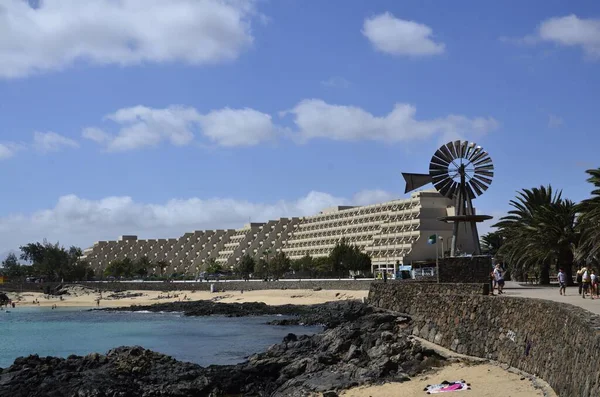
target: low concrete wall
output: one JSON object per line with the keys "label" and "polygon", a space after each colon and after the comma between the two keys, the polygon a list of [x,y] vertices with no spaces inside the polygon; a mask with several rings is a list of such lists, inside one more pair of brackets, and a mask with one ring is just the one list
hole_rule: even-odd
{"label": "low concrete wall", "polygon": [[428,290],[421,285],[402,285],[372,285],[369,295],[369,302],[376,306],[410,314],[415,322],[413,334],[460,353],[496,360],[536,375],[547,381],[560,396],[600,396],[600,317],[580,308],[571,305],[537,299],[496,297],[473,294],[469,295],[446,293],[442,290],[436,291],[434,286]]}
{"label": "low concrete wall", "polygon": [[[378,281],[368,280],[364,280],[342,279],[343,280],[330,280],[278,281],[262,282],[264,281],[234,282],[213,281],[209,282],[180,283],[176,282],[138,283],[123,282],[115,283],[98,283],[82,282],[77,284],[96,289],[100,288],[103,290],[153,290],[157,291],[176,290],[186,290],[209,291],[211,283],[220,291],[258,290],[277,289],[309,289],[320,288],[328,290],[369,290],[372,283],[379,283]],[[11,283],[0,284],[0,291],[43,292],[46,287],[54,288],[61,283],[25,283],[21,284]]]}

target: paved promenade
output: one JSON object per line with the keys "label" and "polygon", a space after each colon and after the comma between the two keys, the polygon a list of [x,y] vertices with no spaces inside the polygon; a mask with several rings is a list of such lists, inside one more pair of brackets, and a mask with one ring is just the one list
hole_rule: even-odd
{"label": "paved promenade", "polygon": [[600,315],[600,299],[595,299],[593,300],[588,297],[584,299],[578,294],[578,286],[567,287],[566,292],[566,296],[559,295],[559,289],[558,285],[552,286],[543,286],[531,285],[523,286],[518,283],[510,281],[506,283],[504,296],[511,297],[520,297],[535,298],[567,303],[581,307],[593,313]]}

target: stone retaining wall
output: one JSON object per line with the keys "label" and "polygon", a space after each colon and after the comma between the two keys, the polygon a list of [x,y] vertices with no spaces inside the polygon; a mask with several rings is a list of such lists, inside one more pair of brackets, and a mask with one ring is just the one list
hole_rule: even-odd
{"label": "stone retaining wall", "polygon": [[450,257],[441,259],[439,265],[440,281],[448,283],[485,283],[489,282],[490,273],[492,270],[492,258],[489,256],[474,256],[470,257]]}
{"label": "stone retaining wall", "polygon": [[376,306],[410,314],[415,322],[413,334],[460,353],[499,361],[540,377],[549,383],[560,396],[600,396],[600,317],[578,307],[566,304],[536,299],[499,297],[494,296],[454,294],[435,289],[435,285],[428,289],[421,285],[380,285],[372,285],[369,295],[369,302]]}

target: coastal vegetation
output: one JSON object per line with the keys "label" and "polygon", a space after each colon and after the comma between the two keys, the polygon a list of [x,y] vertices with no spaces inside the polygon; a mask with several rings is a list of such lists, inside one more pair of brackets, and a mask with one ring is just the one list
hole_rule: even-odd
{"label": "coastal vegetation", "polygon": [[560,267],[566,272],[568,281],[572,283],[572,276],[575,266],[585,265],[600,266],[600,168],[586,171],[589,177],[587,181],[593,185],[591,197],[578,203],[563,197],[562,191],[555,191],[550,185],[521,190],[514,199],[510,201],[511,210],[493,226],[498,229],[482,237],[482,247],[484,252],[495,256],[506,265],[512,277],[518,280],[525,280],[527,276],[536,276],[542,284],[549,284],[551,272],[557,272]]}
{"label": "coastal vegetation", "polygon": [[[79,260],[82,255],[82,251],[79,247],[72,246],[68,249],[63,247],[58,243],[53,244],[44,240],[43,242],[30,243],[20,247],[21,254],[18,259],[15,253],[10,253],[2,263],[2,268],[0,268],[0,275],[4,276],[9,280],[18,281],[22,281],[26,278],[31,278],[42,279],[48,281],[65,281],[88,280],[94,277],[94,272],[86,261]],[[26,262],[20,264],[19,259]]]}

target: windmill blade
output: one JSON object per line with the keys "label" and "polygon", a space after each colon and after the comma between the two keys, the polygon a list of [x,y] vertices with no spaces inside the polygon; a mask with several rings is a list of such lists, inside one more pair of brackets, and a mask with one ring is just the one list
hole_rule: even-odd
{"label": "windmill blade", "polygon": [[448,144],[446,145],[442,145],[439,150],[440,151],[445,155],[444,159],[448,159],[447,160],[449,164],[454,158],[454,157],[448,148]]}
{"label": "windmill blade", "polygon": [[465,190],[466,190],[468,195],[471,199],[475,199],[476,197],[476,196],[472,189],[470,184],[468,183],[466,183],[465,186]]}
{"label": "windmill blade", "polygon": [[494,169],[493,163],[488,165],[484,165],[478,166],[474,169],[477,170],[482,170],[493,171]]}
{"label": "windmill blade", "polygon": [[427,174],[402,173],[403,176],[406,182],[405,193],[412,191],[432,182],[431,175]]}
{"label": "windmill blade", "polygon": [[481,146],[477,146],[472,149],[469,159],[468,157],[468,160],[472,162],[474,157],[476,156],[483,150]]}
{"label": "windmill blade", "polygon": [[472,180],[468,182],[468,183],[473,190],[478,194],[476,195],[480,195],[484,192],[477,186],[477,184]]}
{"label": "windmill blade", "polygon": [[441,194],[447,197],[451,198],[453,196],[449,194],[450,190],[455,182],[451,179],[450,179],[446,181],[446,182],[443,186],[438,189]]}
{"label": "windmill blade", "polygon": [[482,191],[486,191],[488,187],[487,185],[481,182],[474,178],[473,178],[469,181],[475,185],[477,185]]}
{"label": "windmill blade", "polygon": [[455,140],[453,144],[455,152],[456,152],[456,158],[460,158],[462,157],[460,153],[461,153],[461,141],[459,140]]}
{"label": "windmill blade", "polygon": [[447,192],[454,181],[450,178],[448,178],[439,182],[435,185],[434,185],[436,188],[442,195],[447,196]]}
{"label": "windmill blade", "polygon": [[458,189],[460,185],[457,182],[453,181],[446,195],[447,197],[452,198],[455,196],[455,193]]}
{"label": "windmill blade", "polygon": [[458,157],[456,152],[454,146],[453,142],[450,142],[446,144],[447,149],[448,149],[451,154],[453,160],[457,158]]}
{"label": "windmill blade", "polygon": [[492,161],[491,157],[487,156],[486,158],[479,160],[476,162],[474,164],[476,168],[479,167],[487,165],[492,163]]}
{"label": "windmill blade", "polygon": [[470,158],[471,163],[476,163],[476,162],[481,160],[482,159],[486,156],[487,156],[487,152],[482,150],[471,159]]}
{"label": "windmill blade", "polygon": [[462,158],[466,158],[467,151],[468,145],[469,144],[468,141],[461,141],[460,150],[460,157]]}
{"label": "windmill blade", "polygon": [[448,164],[451,162],[452,158],[445,153],[440,149],[438,149],[435,153],[433,157],[438,159],[442,161],[439,162],[443,164],[443,163]]}
{"label": "windmill blade", "polygon": [[432,162],[430,165],[430,174],[432,170],[442,170],[445,172],[449,171],[448,170],[448,166],[447,165],[443,165],[437,164]]}
{"label": "windmill blade", "polygon": [[437,159],[438,158],[432,158],[430,164],[429,162],[429,167],[430,169],[432,165],[435,165],[442,168],[448,169],[448,165],[450,165],[446,163],[442,163],[442,161]]}
{"label": "windmill blade", "polygon": [[475,169],[474,174],[477,175],[482,175],[490,177],[493,177],[494,173],[492,172],[483,170]]}
{"label": "windmill blade", "polygon": [[486,177],[478,175],[477,175],[472,178],[473,179],[477,180],[487,185],[491,185],[492,181],[492,180]]}
{"label": "windmill blade", "polygon": [[469,160],[473,152],[474,151],[476,146],[475,143],[471,142],[469,144],[468,142],[467,149],[465,154],[465,158]]}

